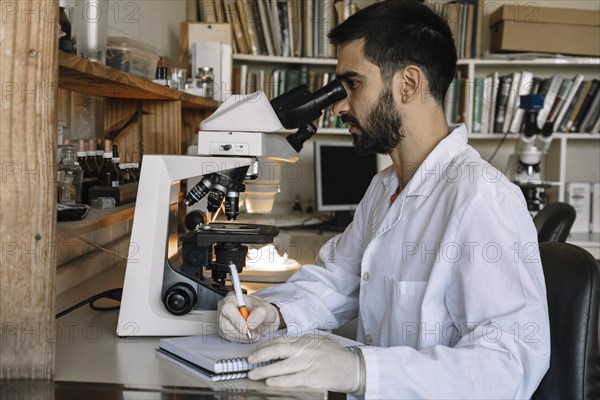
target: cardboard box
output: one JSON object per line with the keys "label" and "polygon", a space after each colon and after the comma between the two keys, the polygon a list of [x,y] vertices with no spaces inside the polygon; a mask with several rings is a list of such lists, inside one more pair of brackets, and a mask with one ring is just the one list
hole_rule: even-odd
{"label": "cardboard box", "polygon": [[504,5],[490,15],[490,52],[532,52],[555,53],[582,56],[600,56],[600,11],[557,8],[532,7],[533,3],[521,4]]}

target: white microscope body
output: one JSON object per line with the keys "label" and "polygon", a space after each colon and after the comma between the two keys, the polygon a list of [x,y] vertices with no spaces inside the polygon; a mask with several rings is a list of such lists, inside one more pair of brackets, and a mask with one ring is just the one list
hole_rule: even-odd
{"label": "white microscope body", "polygon": [[520,135],[519,139],[514,152],[509,159],[508,168],[508,175],[522,190],[526,199],[529,211],[533,215],[543,208],[546,202],[545,191],[550,185],[543,179],[540,166],[543,158],[546,154],[550,147],[552,139],[552,131],[545,127],[542,129],[538,126],[537,117],[538,112],[543,105],[543,96],[538,95],[521,96],[520,108],[526,108],[525,119],[525,132]]}
{"label": "white microscope body", "polygon": [[[183,257],[177,216],[181,180],[202,176],[205,183],[207,177],[213,177],[201,195],[209,197],[215,192],[226,192],[226,216],[233,221],[238,212],[227,213],[228,201],[245,189],[245,185],[235,181],[234,189],[221,187],[222,177],[233,171],[241,170],[256,179],[257,158],[274,162],[296,162],[303,142],[315,133],[300,130],[287,138],[265,133],[301,127],[318,117],[321,110],[346,95],[341,83],[327,86],[312,94],[305,89],[287,92],[294,95],[291,107],[286,94],[270,102],[262,91],[246,96],[231,96],[208,118],[201,124],[198,143],[198,156],[160,155],[145,155],[142,165],[117,330],[117,336],[168,336],[205,334],[217,332],[215,305],[223,295],[208,289],[190,274],[177,269]],[[278,184],[277,177],[269,177],[267,182],[254,183],[260,187],[256,192],[256,209],[262,212],[269,212],[274,193],[269,187]],[[214,227],[200,223],[191,234],[206,230],[211,235],[218,235],[231,227],[227,234],[244,233],[244,226],[223,224]],[[192,297],[194,305],[181,311],[184,300],[189,302]],[[186,204],[191,197],[193,202],[200,200],[199,196],[191,195],[195,188],[186,197]],[[246,197],[247,206],[252,204],[252,195]],[[269,185],[266,190],[259,185]],[[261,235],[261,240],[270,235]],[[195,261],[194,255],[187,258]]]}

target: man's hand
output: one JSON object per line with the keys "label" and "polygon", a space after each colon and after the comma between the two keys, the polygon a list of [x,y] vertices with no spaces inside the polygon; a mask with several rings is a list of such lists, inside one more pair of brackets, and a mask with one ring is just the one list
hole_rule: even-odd
{"label": "man's hand", "polygon": [[229,292],[218,304],[217,312],[218,316],[218,327],[220,336],[227,340],[234,342],[255,342],[259,340],[262,335],[276,331],[279,327],[280,323],[279,312],[277,308],[270,303],[253,296],[244,295],[244,300],[250,313],[247,320],[244,319],[239,310],[234,292]]}
{"label": "man's hand", "polygon": [[249,378],[253,380],[266,379],[268,385],[287,387],[305,386],[321,388],[339,392],[364,393],[366,376],[364,361],[359,351],[355,352],[350,351],[332,339],[322,335],[310,334],[299,338],[286,336],[279,337],[267,343],[260,345],[248,358],[248,362],[255,363],[279,359],[283,360],[249,371]]}

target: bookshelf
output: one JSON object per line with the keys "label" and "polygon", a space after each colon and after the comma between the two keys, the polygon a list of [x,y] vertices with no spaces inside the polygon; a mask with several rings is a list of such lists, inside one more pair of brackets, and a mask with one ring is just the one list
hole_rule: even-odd
{"label": "bookshelf", "polygon": [[[581,57],[556,57],[540,55],[522,55],[518,57],[509,55],[487,54],[482,58],[483,51],[486,46],[485,37],[488,20],[482,15],[486,10],[482,0],[453,2],[432,0],[426,2],[437,12],[448,17],[455,16],[449,20],[454,33],[459,57],[456,70],[463,80],[464,90],[453,102],[457,108],[453,115],[448,115],[449,122],[466,124],[469,131],[469,141],[487,161],[494,153],[493,164],[506,173],[509,159],[519,141],[519,135],[523,126],[518,127],[518,119],[506,126],[507,133],[503,128],[498,132],[489,128],[493,120],[490,114],[492,103],[483,108],[483,102],[477,99],[476,83],[496,73],[498,77],[525,72],[531,73],[532,78],[547,79],[559,74],[564,80],[572,79],[578,74],[582,74],[585,80],[600,79],[600,59]],[[586,130],[563,132],[559,129],[553,132],[551,145],[542,161],[542,175],[551,186],[547,191],[548,201],[565,201],[567,183],[580,181],[591,182],[600,182],[600,133],[587,133],[594,130],[592,125]],[[304,69],[321,75],[335,72],[336,58],[311,57],[303,50],[298,57],[284,57],[272,55],[266,51],[253,54],[233,54],[233,64],[240,74],[240,66],[247,73],[265,76],[275,69]],[[339,140],[350,140],[346,128],[328,127],[319,127],[318,134],[331,136]],[[475,12],[480,17],[479,22],[465,29],[465,22],[460,20],[466,15],[468,4],[475,5]],[[586,237],[580,233],[576,242],[588,248],[594,236]],[[477,118],[484,111],[488,112],[486,130],[479,129],[481,124]],[[518,85],[509,89],[514,100],[519,98]],[[365,0],[360,4],[361,8],[373,2]],[[315,34],[322,31],[312,26],[311,31]],[[593,253],[598,258],[600,249],[596,249]],[[254,89],[259,85],[253,81]],[[248,83],[247,78],[241,81]]]}
{"label": "bookshelf", "polygon": [[[542,162],[542,173],[552,186],[548,189],[548,201],[566,201],[566,182],[577,181],[600,182],[600,133],[574,132],[570,133],[556,132],[552,135],[552,144]],[[515,71],[531,71],[533,75],[542,78],[548,78],[555,74],[569,78],[582,73],[586,79],[600,79],[600,58],[565,57],[564,58],[516,59],[460,59],[456,66],[467,82],[469,100],[474,98],[474,79],[497,72],[501,74],[509,74]],[[335,70],[336,59],[294,57],[256,56],[243,54],[237,54],[233,56],[235,66],[247,65],[248,71],[252,71],[291,67],[297,67],[303,64],[319,72]],[[496,149],[505,135],[500,133],[469,133],[469,141],[481,154],[484,159],[488,159]],[[519,138],[519,133],[508,133],[492,162],[505,173],[509,156],[513,153]],[[587,249],[598,258],[600,253],[600,245],[594,239],[598,234],[575,234],[573,242]],[[317,135],[332,135],[341,139],[348,135],[347,130],[342,128],[319,128]],[[471,132],[473,123],[474,104],[472,100],[467,102],[464,111],[464,121]]]}

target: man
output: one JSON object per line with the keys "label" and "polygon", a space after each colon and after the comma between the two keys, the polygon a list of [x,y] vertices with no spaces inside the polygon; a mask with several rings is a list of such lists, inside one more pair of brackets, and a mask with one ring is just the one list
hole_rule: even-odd
{"label": "man", "polygon": [[465,126],[449,127],[444,117],[443,98],[455,73],[456,53],[449,27],[424,5],[415,0],[378,2],[357,13],[328,34],[331,41],[339,46],[336,76],[342,81],[349,96],[333,105],[333,110],[347,122],[357,151],[389,154],[394,165],[375,176],[346,231],[321,249],[316,265],[305,265],[284,284],[266,289],[246,298],[251,312],[247,322],[239,315],[234,297],[227,296],[219,305],[220,334],[230,340],[255,340],[270,329],[287,326],[301,332],[335,328],[358,316],[357,340],[369,344],[354,352],[308,335],[297,341],[277,339],[260,347],[250,358],[250,362],[283,359],[250,372],[250,379],[265,379],[269,385],[321,387],[336,391],[363,393],[369,398],[530,398],[549,366],[549,329],[544,281],[537,246],[537,235],[521,192],[468,145]]}

